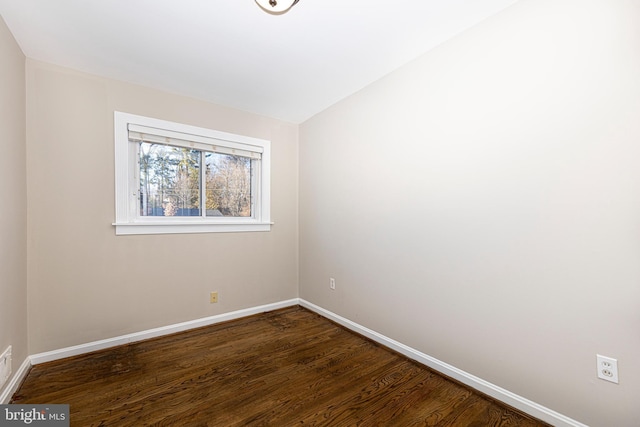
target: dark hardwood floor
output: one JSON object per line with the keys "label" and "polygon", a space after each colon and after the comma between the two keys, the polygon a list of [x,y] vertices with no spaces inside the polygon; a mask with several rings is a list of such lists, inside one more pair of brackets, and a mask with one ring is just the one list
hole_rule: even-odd
{"label": "dark hardwood floor", "polygon": [[437,374],[429,369],[335,324],[301,307],[285,309],[48,363],[34,366],[13,398],[12,403],[70,404],[71,426],[142,426],[146,425],[187,426],[285,426],[303,425],[326,426],[548,426],[543,423],[493,401]]}

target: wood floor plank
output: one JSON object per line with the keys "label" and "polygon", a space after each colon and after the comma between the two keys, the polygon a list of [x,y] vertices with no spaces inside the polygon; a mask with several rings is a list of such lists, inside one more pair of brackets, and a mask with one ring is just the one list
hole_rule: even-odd
{"label": "wood floor plank", "polygon": [[11,403],[62,403],[70,405],[72,426],[231,426],[457,426],[538,427],[548,425],[500,404],[436,373],[427,368],[300,307],[292,307],[180,333],[34,366],[13,398]]}

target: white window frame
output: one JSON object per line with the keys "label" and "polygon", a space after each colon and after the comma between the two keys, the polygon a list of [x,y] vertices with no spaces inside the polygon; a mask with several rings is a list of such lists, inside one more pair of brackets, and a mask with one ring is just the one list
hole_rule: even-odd
{"label": "white window frame", "polygon": [[[115,197],[116,218],[114,223],[116,235],[158,234],[225,232],[251,232],[270,231],[272,224],[270,220],[270,141],[136,115],[115,111],[114,116],[115,156]],[[252,217],[245,218],[237,217],[147,217],[139,215],[139,167],[137,155],[136,144],[129,141],[129,125],[153,128],[168,132],[174,132],[192,136],[195,143],[230,149],[247,148],[261,153],[260,165],[252,177]]]}

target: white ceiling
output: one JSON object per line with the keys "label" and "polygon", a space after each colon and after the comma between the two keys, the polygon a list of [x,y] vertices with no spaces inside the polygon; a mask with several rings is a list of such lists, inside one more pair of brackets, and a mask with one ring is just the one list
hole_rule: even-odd
{"label": "white ceiling", "polygon": [[164,90],[296,123],[303,121],[459,33],[518,1],[510,0],[302,0],[284,15],[271,15],[262,11],[253,0],[0,0],[0,13],[27,57],[99,75]]}

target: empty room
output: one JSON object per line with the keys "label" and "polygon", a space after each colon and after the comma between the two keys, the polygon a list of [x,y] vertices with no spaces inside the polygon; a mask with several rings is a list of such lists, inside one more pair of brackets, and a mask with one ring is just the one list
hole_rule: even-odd
{"label": "empty room", "polygon": [[[640,427],[640,1],[634,0],[119,0],[0,0],[0,410],[0,425],[136,426],[141,425],[214,426],[272,425]],[[56,417],[42,423],[28,414]]]}

